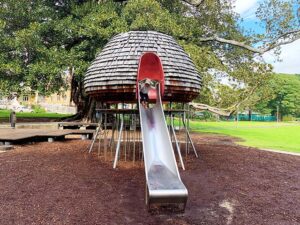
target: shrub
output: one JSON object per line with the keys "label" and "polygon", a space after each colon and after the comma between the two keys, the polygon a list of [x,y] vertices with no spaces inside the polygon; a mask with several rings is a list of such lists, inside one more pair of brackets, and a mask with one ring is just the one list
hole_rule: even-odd
{"label": "shrub", "polygon": [[33,112],[36,113],[45,113],[46,111],[44,108],[39,105],[32,105]]}
{"label": "shrub", "polygon": [[286,121],[284,122],[289,121],[294,121],[297,119],[291,115],[286,115],[282,117],[282,121]]}

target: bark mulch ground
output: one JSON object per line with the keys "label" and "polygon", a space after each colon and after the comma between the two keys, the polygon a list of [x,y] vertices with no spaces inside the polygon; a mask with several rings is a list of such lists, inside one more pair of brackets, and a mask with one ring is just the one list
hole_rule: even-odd
{"label": "bark mulch ground", "polygon": [[148,213],[144,203],[145,179],[143,167],[139,166],[132,167],[125,163],[121,163],[119,169],[113,170],[111,163],[107,163],[93,155],[88,155],[81,150],[88,148],[89,141],[75,140],[68,140],[63,142],[45,143],[38,143],[31,145],[18,146],[10,152],[0,153],[0,224],[6,225],[13,224],[167,224],[261,224],[279,225],[289,224],[300,224],[300,157],[296,156],[260,151],[254,149],[235,145],[230,138],[222,136],[198,134],[192,134],[200,159],[195,159],[191,154],[186,161],[187,171],[181,171],[182,180],[187,186],[189,193],[188,203],[184,214],[176,214],[168,213],[152,215]]}

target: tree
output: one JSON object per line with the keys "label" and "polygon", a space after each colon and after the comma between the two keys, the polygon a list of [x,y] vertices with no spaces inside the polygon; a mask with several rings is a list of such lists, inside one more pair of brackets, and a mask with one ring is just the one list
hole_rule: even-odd
{"label": "tree", "polygon": [[[21,92],[27,87],[46,95],[59,91],[67,85],[63,79],[65,73],[70,73],[73,77],[73,99],[80,107],[81,116],[88,114],[95,103],[83,93],[81,81],[88,66],[95,56],[113,35],[131,30],[156,30],[173,36],[190,55],[199,71],[203,76],[204,86],[198,101],[227,109],[232,112],[239,107],[248,107],[255,104],[259,99],[256,93],[259,87],[266,85],[272,68],[268,65],[256,60],[257,55],[286,43],[293,41],[298,38],[299,16],[292,7],[300,1],[267,0],[261,4],[269,4],[267,9],[262,7],[257,13],[266,29],[266,35],[257,35],[245,32],[238,24],[239,17],[232,11],[232,1],[197,0],[175,1],[167,0],[92,1],[76,0],[78,1],[62,0],[51,1],[47,0],[28,1],[22,0],[11,1],[6,0],[0,2],[0,68],[1,90]],[[236,81],[229,87],[216,81],[220,76]],[[260,43],[260,49],[252,47]]]}
{"label": "tree", "polygon": [[[261,24],[265,29],[264,34],[256,35],[251,35],[247,41],[242,39],[231,39],[228,37],[221,36],[217,33],[213,33],[209,36],[199,38],[199,41],[205,42],[210,41],[233,45],[239,47],[246,49],[254,53],[261,55],[273,49],[279,50],[280,46],[291,43],[296,40],[300,38],[300,29],[299,25],[300,21],[300,1],[298,0],[287,1],[281,0],[269,0],[261,2],[256,13],[257,17],[261,20]],[[196,7],[198,11],[204,10],[207,6],[203,1],[199,0],[197,1],[191,0],[189,1],[185,1]],[[230,2],[226,1],[222,3],[218,0],[215,4],[222,8],[225,4],[227,10],[231,8]],[[257,48],[252,46],[258,44],[259,42],[261,47]],[[220,13],[220,10],[217,12]]]}
{"label": "tree", "polygon": [[276,115],[277,107],[279,107],[279,112],[281,117],[287,115],[292,115],[296,117],[300,115],[300,75],[275,74],[269,82],[268,86],[271,91],[271,97],[257,105],[257,109],[262,109],[261,104],[267,109],[274,115]]}
{"label": "tree", "polygon": [[67,87],[64,77],[65,73],[69,73],[73,78],[73,99],[79,107],[79,111],[81,115],[85,114],[93,103],[90,99],[85,96],[83,92],[81,82],[85,72],[90,63],[94,58],[98,50],[102,48],[113,35],[121,32],[126,31],[126,25],[120,18],[117,12],[120,5],[112,2],[100,4],[94,1],[47,1],[43,0],[35,1],[20,1],[7,1],[1,5],[0,20],[2,25],[0,40],[1,58],[0,75],[1,83],[0,87],[7,92],[14,91],[20,93],[25,92],[29,88],[34,91],[38,91],[43,95],[48,95],[55,92],[58,92]]}
{"label": "tree", "polygon": [[63,73],[65,63],[65,51],[54,43],[48,41],[52,22],[60,17],[58,13],[48,5],[46,1],[35,1],[34,3],[30,1],[11,1],[3,2],[2,0],[0,10],[1,36],[0,48],[1,50],[1,58],[0,74],[1,82],[6,84],[6,90],[20,92],[24,91],[24,87],[29,87],[33,90],[38,90],[45,94],[59,91],[64,84],[62,78],[63,77],[58,75]]}

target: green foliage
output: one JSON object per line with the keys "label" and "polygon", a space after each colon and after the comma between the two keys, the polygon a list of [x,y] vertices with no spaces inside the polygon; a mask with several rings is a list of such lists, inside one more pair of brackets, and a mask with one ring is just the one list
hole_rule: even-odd
{"label": "green foliage", "polygon": [[42,107],[39,105],[32,105],[33,112],[36,113],[40,113],[41,114],[42,113],[46,113],[46,110]]}
{"label": "green foliage", "polygon": [[300,115],[300,95],[299,91],[300,87],[300,75],[278,74],[274,74],[264,87],[259,89],[258,94],[262,88],[265,94],[264,98],[259,99],[261,100],[252,108],[256,111],[260,112],[264,114],[270,114],[277,115],[277,108],[279,112],[279,117],[283,119],[286,115],[288,118],[292,117],[296,117]]}
{"label": "green foliage", "polygon": [[282,121],[286,122],[291,121],[296,121],[296,118],[291,115],[286,115],[282,117]]}
{"label": "green foliage", "polygon": [[277,74],[274,77],[270,82],[269,86],[272,90],[273,95],[270,101],[269,100],[266,106],[272,110],[273,114],[275,114],[278,106],[279,108],[280,115],[284,116],[285,115],[291,115],[296,116],[296,117],[300,115],[300,76],[298,75]]}
{"label": "green foliage", "polygon": [[[57,119],[64,118],[72,115],[68,114],[64,114],[52,113],[42,112],[32,113],[24,112],[20,112],[16,114],[17,116],[17,118],[46,118]],[[0,119],[2,120],[6,120],[8,123],[9,116],[11,111],[9,110],[0,110]]]}
{"label": "green foliage", "polygon": [[0,119],[9,119],[9,118],[11,111],[9,110],[2,110],[1,108],[0,113]]}
{"label": "green foliage", "polygon": [[[199,42],[199,38],[216,35],[220,37],[235,40],[249,44],[257,40],[257,36],[247,36],[238,25],[238,16],[232,11],[232,0],[219,1],[209,0],[204,1],[196,8],[192,8],[179,0],[131,0],[124,2],[108,0],[100,1],[63,0],[59,1],[38,0],[34,1],[14,0],[0,1],[0,88],[1,94],[7,94],[13,92],[23,93],[27,90],[37,91],[44,96],[67,88],[65,74],[74,68],[74,75],[78,81],[81,81],[88,67],[97,54],[114,35],[131,30],[153,30],[172,35],[182,46],[191,57],[203,78],[203,88],[197,101],[220,107],[228,108],[237,105],[241,108],[251,107],[268,95],[267,88],[258,90],[258,86],[264,88],[270,78],[270,66],[254,61],[255,55],[247,50],[231,45],[226,45],[214,42]],[[292,3],[288,4],[286,1],[268,0],[268,7],[259,9],[258,15],[269,31],[268,36],[264,36],[265,40],[280,34],[281,30],[286,31],[295,27],[295,16],[291,10]],[[229,86],[217,82],[217,74],[224,74],[237,81],[237,85]],[[277,11],[283,9],[282,15]]]}
{"label": "green foliage", "polygon": [[84,3],[73,1],[60,1],[61,5],[48,1],[39,0],[32,4],[27,1],[20,1],[8,1],[4,3],[6,7],[1,7],[0,14],[0,26],[1,31],[0,42],[0,69],[1,89],[10,92],[14,91],[20,93],[25,91],[25,87],[29,87],[33,90],[37,90],[44,95],[48,95],[67,87],[65,78],[65,71],[74,67],[77,77],[80,80],[97,51],[115,34],[121,32],[126,31],[126,24],[122,21],[117,13],[118,5],[115,3],[109,2],[102,4],[95,3],[94,1]]}
{"label": "green foliage", "polygon": [[161,4],[156,1],[152,0],[130,0],[126,5],[123,10],[122,15],[129,26],[129,30],[154,30],[158,31],[175,36],[183,36],[183,30],[181,24],[178,24],[177,17],[166,9],[162,8]]}
{"label": "green foliage", "polygon": [[270,0],[268,1],[262,1],[259,6],[256,15],[260,20],[261,24],[265,29],[266,33],[262,34],[263,40],[266,43],[279,37],[288,32],[295,30],[295,28],[299,28],[299,14],[297,15],[299,8],[299,0],[292,0],[288,1],[282,0]]}

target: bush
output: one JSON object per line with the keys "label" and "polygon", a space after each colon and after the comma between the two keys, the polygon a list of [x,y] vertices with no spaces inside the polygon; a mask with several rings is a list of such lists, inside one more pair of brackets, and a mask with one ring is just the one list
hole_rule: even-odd
{"label": "bush", "polygon": [[282,121],[286,122],[289,121],[296,121],[296,118],[291,115],[286,115],[282,117]]}
{"label": "bush", "polygon": [[36,113],[45,113],[46,111],[44,108],[39,105],[32,105],[33,112]]}

